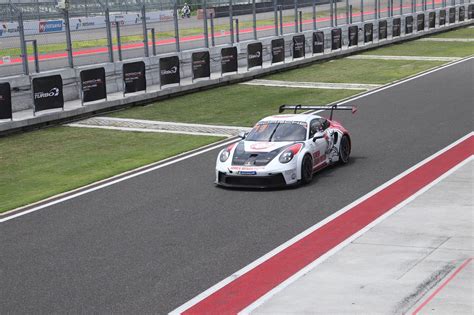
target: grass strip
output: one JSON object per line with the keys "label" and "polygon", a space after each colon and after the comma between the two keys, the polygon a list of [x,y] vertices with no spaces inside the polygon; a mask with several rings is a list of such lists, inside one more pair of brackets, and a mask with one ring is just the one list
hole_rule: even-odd
{"label": "grass strip", "polygon": [[2,149],[0,153],[0,213],[15,208],[64,192],[68,191],[117,174],[194,149],[221,139],[217,137],[153,133],[130,132],[66,127],[56,127],[0,138],[0,145]]}
{"label": "grass strip", "polygon": [[399,43],[376,49],[367,51],[362,54],[371,55],[380,55],[403,56],[418,56],[441,57],[463,57],[471,55],[474,53],[474,42],[436,42],[416,41],[417,40],[404,43]]}
{"label": "grass strip", "polygon": [[372,60],[357,60],[344,58],[340,59],[327,61],[302,68],[292,70],[272,75],[264,79],[300,82],[316,82],[339,83],[383,84],[392,82],[443,64],[445,62],[429,61],[402,61]]}
{"label": "grass strip", "polygon": [[474,28],[465,27],[453,31],[441,33],[429,37],[436,38],[467,38],[474,39]]}
{"label": "grass strip", "polygon": [[144,107],[136,107],[111,114],[114,117],[195,123],[242,126],[253,126],[257,121],[266,116],[277,113],[278,107],[283,104],[327,104],[358,93],[358,91],[348,90],[308,89],[251,86],[243,85],[232,85],[164,100]]}

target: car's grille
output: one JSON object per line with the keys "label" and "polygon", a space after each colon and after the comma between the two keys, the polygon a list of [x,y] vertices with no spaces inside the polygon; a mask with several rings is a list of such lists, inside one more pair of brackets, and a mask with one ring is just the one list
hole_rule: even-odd
{"label": "car's grille", "polygon": [[219,171],[219,184],[226,186],[252,187],[274,187],[283,186],[287,184],[282,174],[279,174],[267,176],[229,176]]}

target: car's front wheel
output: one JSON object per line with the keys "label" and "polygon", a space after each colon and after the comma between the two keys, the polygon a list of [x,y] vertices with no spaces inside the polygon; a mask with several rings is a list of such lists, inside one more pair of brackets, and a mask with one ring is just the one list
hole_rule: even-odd
{"label": "car's front wheel", "polygon": [[303,184],[307,184],[310,182],[311,182],[313,175],[313,165],[311,157],[309,155],[305,155],[302,162],[301,171],[301,183]]}

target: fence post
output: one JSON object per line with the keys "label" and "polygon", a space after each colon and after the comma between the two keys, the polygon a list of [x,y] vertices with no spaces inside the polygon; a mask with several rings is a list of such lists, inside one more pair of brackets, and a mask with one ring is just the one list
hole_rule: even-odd
{"label": "fence post", "polygon": [[120,24],[119,22],[115,22],[116,24],[116,29],[117,43],[118,53],[119,61],[121,61],[123,60],[122,55],[121,38],[120,29]]}
{"label": "fence post", "polygon": [[149,57],[148,37],[148,31],[146,21],[146,12],[145,5],[143,5],[141,11],[142,22],[143,36],[144,49],[145,57]]}
{"label": "fence post", "polygon": [[38,53],[37,40],[32,40],[33,52],[35,64],[35,69],[36,73],[38,73],[40,72],[39,63],[39,57]]}
{"label": "fence post", "polygon": [[26,46],[24,28],[23,17],[22,12],[20,12],[18,17],[19,29],[20,37],[21,53],[23,69],[23,73],[26,75],[30,74],[29,73],[29,68],[27,50]]}
{"label": "fence post", "polygon": [[349,14],[349,0],[346,0],[346,24],[349,24],[349,19],[350,21]]}
{"label": "fence post", "polygon": [[205,0],[203,2],[202,9],[203,7],[203,23],[204,37],[205,47],[208,48],[209,48],[209,37],[208,30],[207,11],[207,1]]}
{"label": "fence post", "polygon": [[252,0],[252,5],[253,23],[253,31],[254,39],[257,40],[257,33],[256,16],[256,0]]}
{"label": "fence post", "polygon": [[378,15],[377,14],[377,8],[378,0],[374,0],[374,20],[376,20]]}
{"label": "fence post", "polygon": [[[400,0],[399,7],[399,12],[400,10],[399,14],[402,15],[403,15],[403,0]],[[434,0],[433,1],[434,3]]]}
{"label": "fence post", "polygon": [[275,32],[275,36],[278,36],[278,13],[277,0],[273,0],[274,14],[274,22]]}
{"label": "fence post", "polygon": [[334,16],[333,1],[335,0],[329,0],[330,4],[330,26],[333,27],[334,27]]}
{"label": "fence post", "polygon": [[156,43],[155,28],[151,28],[150,31],[151,29],[152,42],[152,46],[153,56],[156,56],[157,52],[156,54]]}
{"label": "fence post", "polygon": [[234,44],[234,34],[233,19],[233,15],[232,0],[229,0],[229,22],[230,32],[231,44]]}
{"label": "fence post", "polygon": [[316,22],[316,0],[312,0],[312,10],[313,26],[313,30],[316,30],[316,25],[317,27]]}
{"label": "fence post", "polygon": [[337,0],[334,0],[334,11],[335,23],[334,23],[337,28],[338,25],[338,19],[337,4]]}
{"label": "fence post", "polygon": [[360,3],[361,9],[360,7],[360,12],[361,22],[364,22],[364,0],[361,0]]}
{"label": "fence post", "polygon": [[214,27],[214,20],[213,15],[214,14],[210,13],[210,19],[211,35],[212,45],[214,48],[215,44]]}
{"label": "fence post", "polygon": [[279,8],[279,12],[280,28],[280,35],[283,35],[283,22],[282,9],[282,5],[280,5]]}
{"label": "fence post", "polygon": [[299,26],[300,32],[303,32],[303,12],[301,11],[299,11]]}
{"label": "fence post", "polygon": [[349,23],[352,24],[353,22],[353,8],[351,4],[349,8],[350,12],[350,19]]}
{"label": "fence post", "polygon": [[109,62],[113,63],[114,62],[113,47],[112,35],[111,28],[110,17],[110,13],[108,8],[106,8],[105,12],[106,28],[107,38],[107,42],[109,58]]}
{"label": "fence post", "polygon": [[176,51],[179,52],[180,52],[179,32],[178,18],[178,14],[177,9],[178,11],[177,1],[175,0],[174,4],[173,15],[174,22],[175,38]]}
{"label": "fence post", "polygon": [[73,58],[72,44],[70,26],[69,16],[69,12],[67,8],[66,10],[65,8],[64,13],[65,30],[66,36],[66,42],[67,46],[68,58],[69,67],[72,68],[74,67]]}
{"label": "fence post", "polygon": [[235,19],[236,27],[236,41],[238,44],[240,40],[239,37],[239,19],[237,18]]}
{"label": "fence post", "polygon": [[295,29],[295,33],[298,33],[298,0],[294,0],[294,17]]}

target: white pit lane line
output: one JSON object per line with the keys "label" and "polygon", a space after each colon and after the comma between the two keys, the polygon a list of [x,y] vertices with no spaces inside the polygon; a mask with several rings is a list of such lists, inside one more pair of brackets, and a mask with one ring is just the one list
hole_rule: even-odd
{"label": "white pit lane line", "polygon": [[[45,208],[83,195],[112,185],[137,176],[168,166],[193,157],[202,154],[238,141],[238,139],[233,139],[226,142],[211,146],[201,150],[197,148],[197,151],[187,155],[183,153],[184,156],[177,158],[171,157],[172,160],[168,162],[165,160],[143,166],[137,169],[113,176],[115,177],[119,177],[129,173],[132,173],[116,180],[108,181],[105,178],[106,183],[80,191],[80,192],[63,197],[40,205],[24,211],[20,210],[30,206],[26,206],[11,210],[0,215],[0,224],[8,221]],[[473,56],[450,63],[428,71],[419,74],[397,82],[389,84],[380,88],[352,97],[341,102],[338,104],[345,104],[387,89],[419,78],[444,69],[458,64],[464,62],[474,59],[474,56]],[[59,195],[45,199],[56,199]],[[146,168],[154,164],[160,164],[154,167]],[[37,202],[40,203],[45,201],[45,200]],[[90,186],[97,184],[92,183]],[[144,170],[140,170],[140,169],[148,168]]]}

